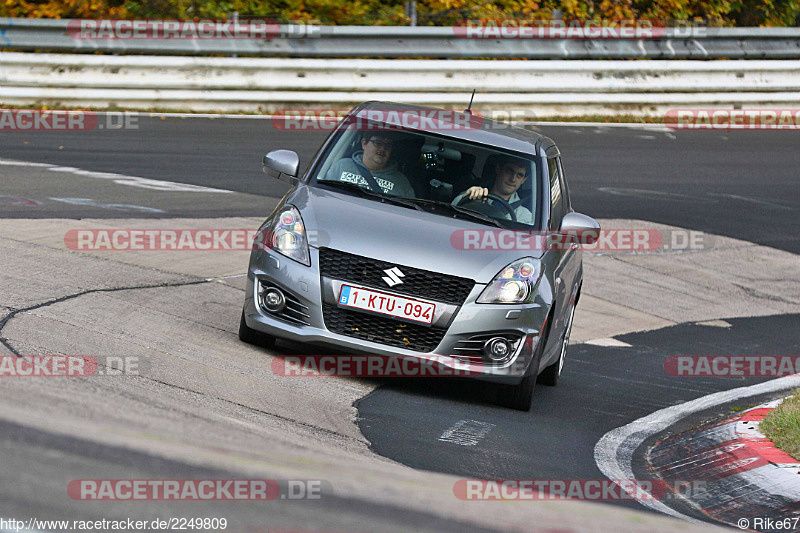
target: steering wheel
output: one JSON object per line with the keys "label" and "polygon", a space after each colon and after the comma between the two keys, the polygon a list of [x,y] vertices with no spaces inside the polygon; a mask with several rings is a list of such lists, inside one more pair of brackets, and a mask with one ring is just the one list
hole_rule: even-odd
{"label": "steering wheel", "polygon": [[[504,199],[494,194],[490,194],[485,198],[494,200],[492,204],[487,203],[483,199],[471,200],[468,196],[464,196],[456,205],[461,206],[469,205],[470,209],[497,218],[510,218],[511,222],[516,222],[516,215],[513,207]],[[501,210],[497,206],[504,208]],[[505,216],[507,213],[508,217]]]}

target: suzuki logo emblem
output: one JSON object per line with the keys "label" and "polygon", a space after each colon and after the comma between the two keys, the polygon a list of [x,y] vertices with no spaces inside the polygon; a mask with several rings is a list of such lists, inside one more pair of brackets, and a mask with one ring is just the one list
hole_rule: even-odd
{"label": "suzuki logo emblem", "polygon": [[404,283],[400,278],[406,276],[396,267],[392,267],[394,268],[383,270],[388,276],[381,279],[386,282],[390,287]]}

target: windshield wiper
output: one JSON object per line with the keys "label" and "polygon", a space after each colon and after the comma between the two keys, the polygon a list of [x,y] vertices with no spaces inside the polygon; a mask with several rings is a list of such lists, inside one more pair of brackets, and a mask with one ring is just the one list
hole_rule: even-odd
{"label": "windshield wiper", "polygon": [[389,203],[417,210],[423,210],[420,206],[408,200],[397,197],[388,196],[365,188],[353,183],[327,179],[317,179],[317,182],[330,186],[359,193],[363,197],[375,199],[385,203]]}
{"label": "windshield wiper", "polygon": [[471,218],[486,222],[501,228],[505,228],[505,226],[497,219],[470,209],[454,205],[448,202],[418,198],[410,199],[406,201],[446,208],[452,212]]}

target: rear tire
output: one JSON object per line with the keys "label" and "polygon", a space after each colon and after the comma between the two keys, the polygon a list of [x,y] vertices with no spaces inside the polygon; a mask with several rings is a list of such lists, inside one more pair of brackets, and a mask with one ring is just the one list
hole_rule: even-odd
{"label": "rear tire", "polygon": [[244,310],[241,316],[238,336],[240,340],[246,343],[251,344],[265,348],[273,348],[276,341],[276,337],[263,333],[259,332],[247,326],[245,319]]}

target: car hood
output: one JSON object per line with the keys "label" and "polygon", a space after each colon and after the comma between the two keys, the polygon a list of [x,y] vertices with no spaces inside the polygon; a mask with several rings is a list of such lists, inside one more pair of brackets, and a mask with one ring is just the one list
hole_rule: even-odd
{"label": "car hood", "polygon": [[516,260],[525,257],[539,257],[543,254],[537,250],[513,249],[463,250],[464,230],[478,231],[476,239],[484,240],[484,231],[501,232],[500,228],[401,207],[322,188],[301,185],[287,197],[286,202],[298,208],[309,235],[309,242],[314,247],[326,247],[384,261],[471,279],[479,283],[489,283],[503,267]]}

